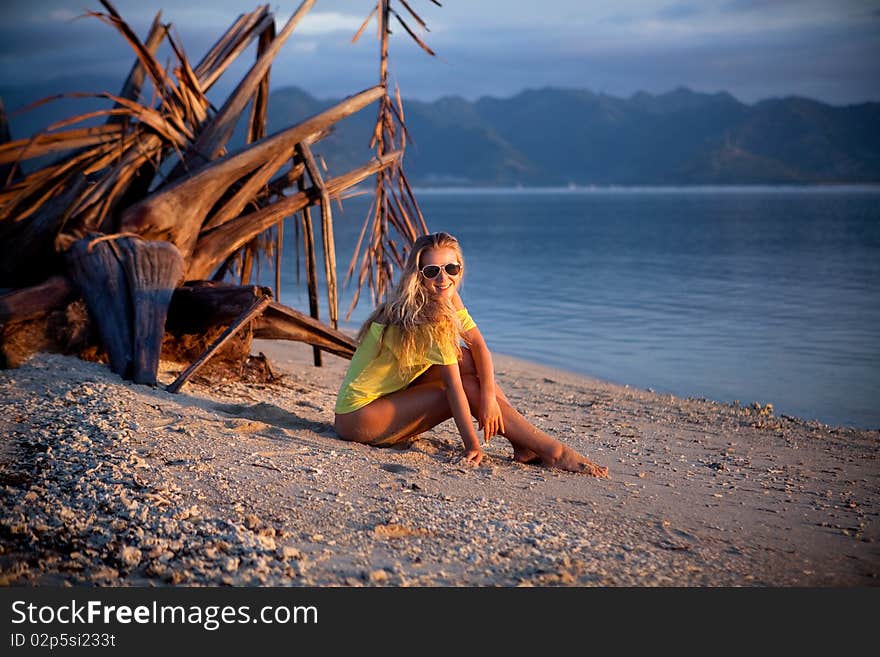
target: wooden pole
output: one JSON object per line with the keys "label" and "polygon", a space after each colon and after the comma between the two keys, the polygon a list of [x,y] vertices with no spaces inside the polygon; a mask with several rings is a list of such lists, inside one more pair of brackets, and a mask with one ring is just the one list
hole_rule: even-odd
{"label": "wooden pole", "polygon": [[280,300],[281,286],[281,264],[283,244],[283,225],[284,221],[283,219],[277,224],[276,231],[275,260],[275,298]]}
{"label": "wooden pole", "polygon": [[253,261],[254,245],[252,241],[243,249],[240,276],[240,285],[245,286],[249,284],[253,267]]}
{"label": "wooden pole", "polygon": [[306,143],[299,143],[296,150],[302,158],[312,183],[320,192],[323,246],[326,283],[327,287],[329,316],[331,325],[334,329],[338,328],[338,304],[336,270],[336,263],[330,195],[310,148]]}
{"label": "wooden pole", "polygon": [[[309,206],[302,207],[301,215],[303,230],[303,239],[306,257],[307,281],[310,316],[319,321],[319,312],[317,282],[317,272],[313,228]],[[314,347],[313,352],[314,365],[318,367],[322,366],[322,359],[319,347]],[[296,181],[301,194],[305,192],[305,185],[302,177]]]}
{"label": "wooden pole", "polygon": [[171,393],[177,393],[183,385],[232,337],[247,323],[263,312],[271,302],[271,297],[264,296],[259,299],[241,315],[205,350],[202,355],[177,377],[177,379],[168,386],[167,391]]}

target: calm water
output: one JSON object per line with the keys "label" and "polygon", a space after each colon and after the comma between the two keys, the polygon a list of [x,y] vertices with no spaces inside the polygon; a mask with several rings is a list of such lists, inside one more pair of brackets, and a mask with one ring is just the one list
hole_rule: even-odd
{"label": "calm water", "polygon": [[[422,190],[417,194],[431,229],[455,233],[464,247],[467,266],[462,296],[493,350],[607,380],[679,395],[774,404],[776,412],[871,428],[880,428],[880,188],[694,188],[688,189],[554,190]],[[344,274],[368,201],[355,197],[335,217],[340,277]],[[298,309],[308,309],[304,287],[296,284],[293,255],[293,225],[288,223],[281,299]],[[358,324],[369,310],[367,294],[351,321]],[[352,293],[343,295],[345,309]]]}

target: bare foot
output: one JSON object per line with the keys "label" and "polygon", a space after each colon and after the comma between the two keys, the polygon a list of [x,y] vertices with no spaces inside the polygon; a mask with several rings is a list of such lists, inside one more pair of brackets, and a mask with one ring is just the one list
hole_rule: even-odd
{"label": "bare foot", "polygon": [[548,466],[572,472],[582,473],[599,478],[608,478],[608,468],[603,466],[599,466],[567,446],[563,446],[562,452],[558,457],[545,460],[544,464]]}
{"label": "bare foot", "polygon": [[536,464],[542,461],[541,457],[531,449],[514,446],[514,461],[525,464]]}

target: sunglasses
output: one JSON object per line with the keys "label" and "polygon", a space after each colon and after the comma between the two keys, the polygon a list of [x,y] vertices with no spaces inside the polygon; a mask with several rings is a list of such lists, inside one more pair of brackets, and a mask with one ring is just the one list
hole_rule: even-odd
{"label": "sunglasses", "polygon": [[446,274],[450,276],[456,276],[460,274],[462,267],[461,263],[448,263],[444,265],[429,265],[422,267],[420,271],[425,278],[432,279],[439,275],[441,268],[445,270]]}

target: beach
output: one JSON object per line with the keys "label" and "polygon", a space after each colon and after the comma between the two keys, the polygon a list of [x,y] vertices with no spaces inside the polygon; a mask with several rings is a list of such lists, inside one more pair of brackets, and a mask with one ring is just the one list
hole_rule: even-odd
{"label": "beach", "polygon": [[[0,371],[0,493],[3,499],[1,573],[3,585],[247,586],[876,586],[880,572],[878,431],[833,427],[774,413],[767,405],[681,398],[599,381],[496,354],[497,381],[513,403],[532,423],[611,470],[607,480],[513,462],[510,444],[496,436],[485,447],[487,457],[478,468],[460,463],[461,441],[451,420],[424,434],[407,449],[382,449],[344,442],[334,435],[331,410],[348,361],[324,354],[325,367],[313,368],[311,346],[255,340],[251,353],[264,352],[279,379],[268,383],[195,378],[178,393],[124,382],[105,365],[53,354],[37,354],[18,369]],[[169,384],[183,367],[162,361],[159,382]]]}

